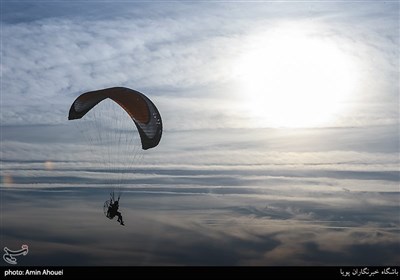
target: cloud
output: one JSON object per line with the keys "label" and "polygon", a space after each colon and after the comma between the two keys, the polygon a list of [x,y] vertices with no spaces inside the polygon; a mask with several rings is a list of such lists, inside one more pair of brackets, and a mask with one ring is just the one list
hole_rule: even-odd
{"label": "cloud", "polygon": [[[359,209],[357,204],[348,203],[346,209],[336,207],[338,217],[332,216],[332,206],[307,200],[300,202],[286,200],[281,202],[260,196],[237,195],[233,196],[192,194],[183,196],[178,194],[154,194],[148,195],[138,192],[122,193],[121,208],[126,226],[122,227],[115,221],[109,220],[102,216],[101,204],[108,193],[89,189],[71,192],[47,191],[43,192],[23,191],[4,191],[2,204],[3,224],[2,234],[4,243],[11,247],[19,246],[19,242],[25,242],[30,248],[29,258],[21,259],[21,264],[30,265],[173,265],[362,265],[393,265],[399,260],[396,253],[398,224],[390,213],[397,211],[395,205],[385,209],[373,204],[365,205],[365,209]],[[384,216],[386,220],[370,220],[376,214]],[[380,251],[380,257],[370,257],[374,251]],[[355,217],[350,212],[363,214]],[[341,221],[336,221],[341,214]],[[37,219],[28,218],[34,215]],[[272,206],[263,207],[267,203]]]}
{"label": "cloud", "polygon": [[[19,248],[21,243],[30,245],[29,255],[21,260],[22,265],[367,265],[393,265],[398,263],[399,136],[398,115],[398,3],[242,3],[118,3],[61,2],[4,2],[3,32],[1,109],[2,243],[10,248]],[[254,127],[241,107],[242,95],[234,86],[234,61],[251,38],[287,22],[305,26],[319,26],[306,30],[313,36],[333,42],[359,65],[363,81],[352,101],[358,107],[351,115],[340,117],[336,128],[283,130]],[[145,92],[159,107],[165,126],[161,145],[126,164],[132,154],[123,149],[115,166],[108,162],[104,150],[119,151],[115,145],[102,145],[98,151],[94,142],[85,142],[84,133],[94,133],[66,120],[70,104],[83,91],[117,85],[128,86]],[[123,227],[103,217],[103,204],[112,189],[122,191],[121,209],[127,226]],[[125,136],[126,130],[117,130],[114,134]]]}
{"label": "cloud", "polygon": [[[4,184],[2,210],[4,228],[2,232],[4,243],[10,247],[19,247],[22,241],[30,246],[30,258],[21,259],[25,265],[177,265],[389,265],[397,263],[398,231],[398,159],[395,146],[378,148],[375,142],[361,146],[357,152],[349,148],[348,141],[336,141],[339,135],[352,136],[342,130],[307,130],[293,140],[290,132],[271,130],[263,138],[269,148],[263,152],[259,146],[247,147],[237,130],[224,130],[226,134],[209,138],[214,132],[171,131],[165,145],[141,163],[130,168],[125,166],[115,171],[96,163],[90,154],[76,159],[87,147],[75,134],[69,134],[70,140],[53,145],[57,138],[46,138],[57,133],[39,133],[43,130],[67,130],[58,126],[37,126],[23,129],[27,135],[25,142],[16,142],[21,131],[14,127],[6,129],[7,141],[3,142],[2,157],[2,175],[7,174],[13,178],[13,182]],[[121,229],[117,222],[108,220],[102,215],[102,206],[112,189],[122,192],[121,209],[127,227]],[[313,143],[326,133],[331,140],[323,145],[314,145],[313,151],[308,151],[307,143]],[[192,142],[188,137],[197,134],[200,142]],[[47,159],[53,162],[52,170],[45,167]],[[258,139],[260,131],[255,129],[253,138]],[[380,256],[372,257],[372,252],[380,252]],[[367,128],[366,135],[376,135]]]}
{"label": "cloud", "polygon": [[[83,135],[89,131],[80,132],[73,126],[33,126],[15,127],[3,127],[3,134],[1,154],[3,180],[20,187],[36,187],[57,188],[66,187],[105,186],[116,183],[122,187],[127,189],[140,187],[141,191],[180,193],[251,194],[255,195],[282,194],[290,195],[290,190],[299,189],[319,193],[334,191],[396,192],[399,178],[398,165],[397,135],[390,127],[378,128],[374,133],[369,129],[336,129],[297,130],[295,140],[292,132],[270,129],[258,130],[243,130],[171,131],[164,134],[162,145],[149,151],[126,152],[132,150],[129,144],[115,145],[106,143],[107,149],[97,149],[93,143],[85,141]],[[115,161],[109,156],[115,153]],[[48,162],[52,163],[49,170]]]}
{"label": "cloud", "polygon": [[[387,5],[374,3],[363,4],[353,3],[357,8],[347,9],[345,3],[315,3],[305,6],[300,3],[201,3],[194,5],[179,3],[168,5],[164,3],[127,3],[94,5],[90,2],[74,3],[7,3],[3,5],[7,11],[3,26],[4,39],[2,58],[2,124],[63,124],[69,107],[76,95],[89,90],[118,85],[131,87],[145,92],[158,104],[169,129],[201,129],[207,127],[242,127],[251,125],[240,107],[242,100],[241,95],[235,87],[234,65],[235,59],[244,48],[248,39],[262,31],[276,29],[279,23],[286,22],[309,26],[312,22],[319,27],[314,30],[314,35],[336,43],[353,57],[361,67],[362,84],[353,102],[359,107],[349,116],[343,116],[337,123],[341,126],[397,123],[398,96],[397,58],[398,35],[396,31],[396,10]],[[22,7],[32,11],[27,18],[22,17]]]}

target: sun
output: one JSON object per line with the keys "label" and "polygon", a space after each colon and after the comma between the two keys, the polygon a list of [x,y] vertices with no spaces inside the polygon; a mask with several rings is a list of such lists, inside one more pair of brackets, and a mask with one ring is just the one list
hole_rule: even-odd
{"label": "sun", "polygon": [[282,127],[315,127],[333,124],[336,118],[348,108],[348,101],[354,91],[357,84],[357,70],[350,56],[344,53],[338,44],[329,39],[318,36],[308,30],[304,30],[291,26],[277,28],[274,32],[262,33],[249,37],[241,54],[235,64],[236,79],[239,84],[238,91],[242,99],[242,107],[252,122],[259,126]]}

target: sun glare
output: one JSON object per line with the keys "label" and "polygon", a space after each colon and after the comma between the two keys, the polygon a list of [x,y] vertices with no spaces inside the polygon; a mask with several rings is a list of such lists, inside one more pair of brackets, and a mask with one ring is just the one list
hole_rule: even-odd
{"label": "sun glare", "polygon": [[236,76],[239,83],[239,93],[246,99],[242,101],[245,111],[249,113],[248,117],[259,126],[284,127],[315,127],[332,124],[335,120],[346,108],[347,101],[354,91],[357,79],[355,66],[350,57],[340,50],[339,46],[330,39],[316,36],[295,27],[286,27],[277,29],[273,32],[250,36],[236,64]]}

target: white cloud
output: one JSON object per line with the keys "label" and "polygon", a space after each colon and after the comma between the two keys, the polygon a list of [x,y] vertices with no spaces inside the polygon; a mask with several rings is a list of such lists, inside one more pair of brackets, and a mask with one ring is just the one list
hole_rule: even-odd
{"label": "white cloud", "polygon": [[[64,3],[49,4],[49,11],[43,11],[43,19],[38,18],[25,22],[19,19],[19,5],[6,3],[11,14],[3,25],[3,40],[2,63],[2,124],[45,123],[63,123],[70,104],[76,96],[85,91],[109,86],[122,85],[142,90],[162,106],[162,114],[168,121],[167,129],[192,129],[212,126],[223,127],[252,126],[241,109],[240,99],[234,87],[234,76],[231,71],[236,57],[244,46],[247,37],[260,31],[276,28],[278,22],[315,23],[318,27],[315,35],[335,42],[360,63],[363,87],[359,89],[354,101],[360,109],[340,118],[337,125],[344,126],[396,123],[398,115],[398,99],[397,51],[398,39],[395,9],[373,3],[356,5],[357,9],[347,10],[345,3],[313,3],[306,7],[298,3],[203,3],[196,5],[178,3],[173,7],[159,3],[109,6],[105,4],[95,8],[88,16],[74,4],[68,5]],[[30,4],[30,8],[34,10],[46,4]],[[91,3],[82,3],[83,7],[92,7]],[[13,17],[21,21],[15,24]]]}
{"label": "white cloud", "polygon": [[[2,23],[1,152],[3,239],[7,246],[27,240],[35,255],[27,264],[94,264],[98,265],[167,264],[336,265],[385,265],[398,263],[398,168],[399,164],[398,93],[398,3],[238,3],[153,3],[147,4],[66,2],[54,3],[5,3],[7,11]],[[346,128],[281,130],[277,129],[252,129],[232,85],[232,62],[243,46],[243,38],[286,21],[316,23],[321,27],[315,36],[343,43],[339,46],[360,64],[365,84],[353,101],[360,108],[338,120],[338,125]],[[123,85],[143,91],[158,105],[163,118],[165,131],[159,147],[147,151],[143,159],[128,166],[116,166],[123,174],[119,187],[124,190],[124,213],[128,227],[124,232],[102,216],[102,204],[119,175],[101,162],[108,159],[92,151],[73,122],[67,122],[68,108],[77,95],[85,91],[116,85]]]}

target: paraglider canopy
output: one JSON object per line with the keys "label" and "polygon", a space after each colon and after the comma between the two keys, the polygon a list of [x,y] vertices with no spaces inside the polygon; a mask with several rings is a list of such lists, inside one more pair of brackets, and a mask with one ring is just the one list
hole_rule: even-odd
{"label": "paraglider canopy", "polygon": [[152,101],[143,94],[137,91],[123,87],[115,87],[82,93],[73,103],[69,111],[69,120],[80,119],[94,107],[103,100],[109,98],[115,102],[127,112],[135,124],[140,134],[142,149],[146,150],[157,146],[161,138],[162,132],[162,123],[160,113]]}

